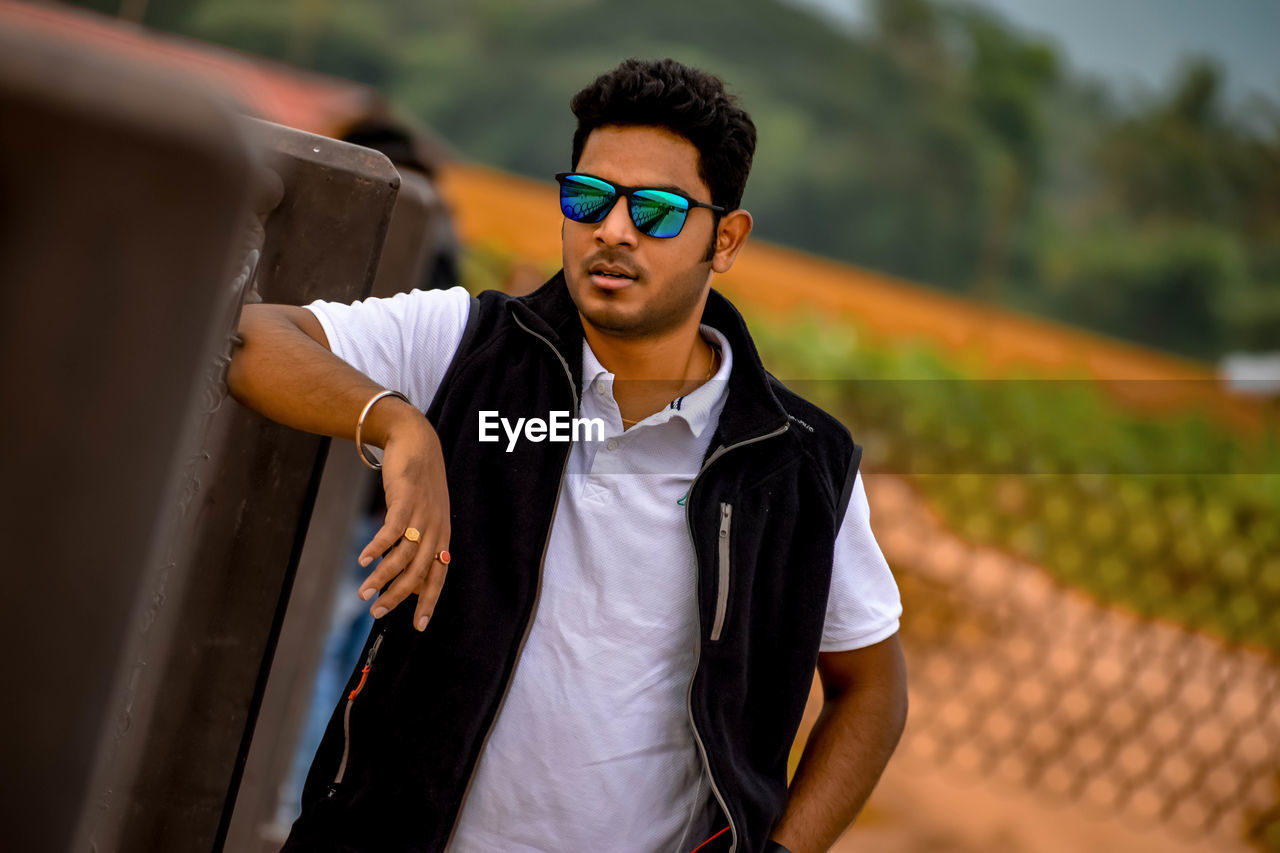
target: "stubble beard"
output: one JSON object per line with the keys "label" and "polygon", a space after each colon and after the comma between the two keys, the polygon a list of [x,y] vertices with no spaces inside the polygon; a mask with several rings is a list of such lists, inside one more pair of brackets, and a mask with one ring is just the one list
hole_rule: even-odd
{"label": "stubble beard", "polygon": [[[616,337],[638,339],[659,336],[683,325],[693,313],[700,311],[703,300],[706,273],[700,264],[682,275],[660,301],[655,301],[652,294],[645,294],[647,283],[643,274],[626,291],[613,295],[608,293],[596,294],[590,299],[574,300],[584,321],[600,332]],[[589,293],[594,289],[584,269],[581,274],[581,292]],[[638,295],[649,296],[648,300],[635,300]]]}

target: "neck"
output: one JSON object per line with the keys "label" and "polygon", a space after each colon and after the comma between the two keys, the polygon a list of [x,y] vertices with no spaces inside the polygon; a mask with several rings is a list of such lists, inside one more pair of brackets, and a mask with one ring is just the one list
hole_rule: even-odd
{"label": "neck", "polygon": [[625,426],[665,407],[672,399],[687,394],[705,382],[718,364],[715,349],[699,334],[699,319],[696,315],[689,323],[664,334],[642,338],[623,338],[602,332],[584,321],[584,335],[595,356],[605,368],[615,375],[614,392]]}
{"label": "neck", "polygon": [[708,361],[709,346],[698,332],[698,322],[661,335],[642,338],[622,338],[599,331],[584,323],[584,333],[588,344],[601,364],[620,380],[680,384],[687,380],[704,376]]}

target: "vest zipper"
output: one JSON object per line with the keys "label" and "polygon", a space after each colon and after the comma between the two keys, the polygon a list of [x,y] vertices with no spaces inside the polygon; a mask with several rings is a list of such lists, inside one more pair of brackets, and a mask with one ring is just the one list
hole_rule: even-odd
{"label": "vest zipper", "polygon": [[374,660],[385,635],[385,627],[383,632],[378,635],[371,646],[362,669],[359,683],[349,694],[346,701],[343,718],[344,740],[344,747],[340,763],[333,780],[328,787],[327,796],[331,798],[337,793],[338,787],[343,780],[348,763],[350,752],[350,719],[352,707],[356,697],[362,690]]}
{"label": "vest zipper", "polygon": [[718,537],[718,579],[716,604],[710,640],[714,643],[720,639],[727,611],[729,579],[729,559],[730,527],[732,512],[732,504],[721,502],[721,516]]}
{"label": "vest zipper", "polygon": [[[736,853],[738,842],[738,831],[711,769],[705,744],[699,732],[694,717],[692,705],[693,688],[700,664],[702,648],[702,636],[700,631],[695,650],[694,673],[689,682],[686,699],[687,713],[697,746],[714,795],[728,822],[731,838],[730,853]],[[693,491],[702,475],[715,461],[729,451],[783,434],[789,429],[789,423],[784,423],[781,427],[769,433],[739,442],[733,445],[718,447],[706,461],[690,485],[686,507],[686,525],[697,560],[697,550],[690,513],[694,505]]]}
{"label": "vest zipper", "polygon": [[[511,671],[508,675],[496,711],[485,732],[476,761],[472,764],[468,778],[445,845],[446,850],[450,847],[472,786],[480,759],[507,698],[516,668],[530,634],[540,599],[544,566],[552,527],[558,510],[559,498],[571,451],[565,455],[557,486],[555,501],[538,566],[533,606],[526,622]],[[565,372],[573,398],[572,418],[577,418],[580,410],[576,385],[569,364],[547,338],[530,329],[513,314],[512,319],[520,327],[546,344],[561,364]]]}

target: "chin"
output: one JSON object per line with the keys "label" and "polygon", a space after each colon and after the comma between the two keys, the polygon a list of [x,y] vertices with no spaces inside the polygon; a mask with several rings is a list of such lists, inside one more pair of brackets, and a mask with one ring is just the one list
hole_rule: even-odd
{"label": "chin", "polygon": [[616,326],[626,327],[631,324],[639,306],[631,295],[624,292],[612,292],[603,290],[594,286],[585,274],[569,280],[569,294],[579,311],[592,325],[602,329],[611,329]]}
{"label": "chin", "polygon": [[648,324],[644,316],[633,310],[627,310],[627,306],[607,303],[607,296],[605,300],[588,300],[586,304],[579,302],[578,307],[584,321],[599,331],[623,337],[640,336],[648,331]]}

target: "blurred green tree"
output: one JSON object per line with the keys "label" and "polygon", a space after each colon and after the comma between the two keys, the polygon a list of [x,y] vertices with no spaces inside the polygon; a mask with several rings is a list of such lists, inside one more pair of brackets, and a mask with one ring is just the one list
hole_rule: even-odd
{"label": "blurred green tree", "polygon": [[[1211,360],[1234,348],[1277,348],[1280,325],[1280,117],[1275,103],[1259,94],[1243,107],[1226,103],[1221,69],[1208,59],[1189,60],[1167,92],[1122,101],[1104,85],[1069,72],[1053,45],[978,7],[942,0],[873,0],[865,26],[850,32],[783,0],[648,0],[547,0],[536,5],[510,1],[298,0],[270,5],[244,0],[171,0],[146,7],[147,23],[378,86],[473,158],[542,179],[567,165],[573,124],[567,101],[582,84],[627,56],[670,56],[722,75],[752,111],[761,136],[747,197],[761,237],[948,289],[1042,313],[1194,357]],[[119,0],[82,0],[83,5],[115,13]]]}

